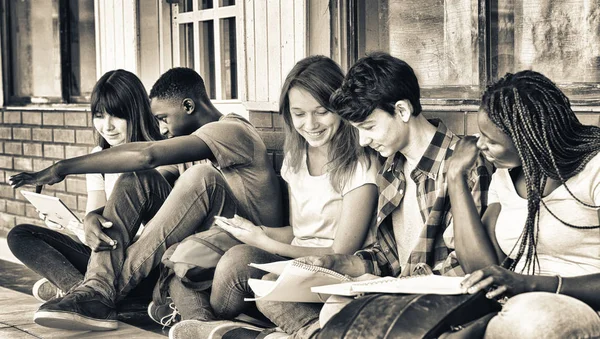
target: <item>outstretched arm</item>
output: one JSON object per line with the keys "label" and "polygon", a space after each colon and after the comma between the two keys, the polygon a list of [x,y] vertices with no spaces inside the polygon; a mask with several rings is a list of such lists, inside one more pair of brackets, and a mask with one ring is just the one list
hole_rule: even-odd
{"label": "outstretched arm", "polygon": [[193,134],[154,142],[136,142],[128,143],[87,155],[63,160],[39,172],[24,172],[13,176],[9,179],[11,184],[16,188],[25,185],[36,185],[53,184],[61,181],[68,175],[73,174],[96,173],[117,173],[130,172],[149,169],[162,165],[188,162],[211,158],[213,153],[203,140]]}

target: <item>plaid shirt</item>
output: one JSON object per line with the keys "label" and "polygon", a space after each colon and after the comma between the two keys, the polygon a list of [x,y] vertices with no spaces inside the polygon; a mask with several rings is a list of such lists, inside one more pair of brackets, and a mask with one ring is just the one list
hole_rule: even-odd
{"label": "plaid shirt", "polygon": [[[437,126],[437,131],[417,166],[411,173],[412,180],[416,183],[417,199],[424,225],[416,244],[406,263],[400,263],[393,228],[391,214],[402,202],[406,185],[406,180],[403,170],[405,158],[399,151],[393,157],[389,157],[378,174],[377,183],[380,192],[378,206],[376,230],[378,240],[370,247],[354,253],[364,259],[368,272],[382,276],[407,276],[432,271],[436,274],[463,276],[464,272],[458,262],[455,251],[453,251],[454,242],[450,201],[447,188],[446,161],[452,154],[454,146],[459,138],[449,131],[443,123],[435,120],[431,122]],[[491,165],[480,157],[468,177],[468,182],[478,210],[481,216],[487,205],[487,192],[491,177]]]}

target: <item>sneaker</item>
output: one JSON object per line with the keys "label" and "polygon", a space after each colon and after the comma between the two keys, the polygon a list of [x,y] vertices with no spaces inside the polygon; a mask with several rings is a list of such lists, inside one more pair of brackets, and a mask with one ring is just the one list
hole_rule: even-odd
{"label": "sneaker", "polygon": [[201,339],[221,339],[236,338],[240,339],[253,338],[257,338],[261,333],[265,329],[241,322],[229,321],[212,321],[184,320],[172,327],[169,332],[169,339],[186,339],[190,338]]}
{"label": "sneaker", "polygon": [[32,291],[33,296],[38,300],[42,302],[46,302],[52,299],[57,298],[64,296],[64,292],[59,289],[46,278],[42,278],[36,282],[33,286]]}
{"label": "sneaker", "polygon": [[100,331],[113,330],[118,328],[117,314],[113,301],[107,299],[98,292],[87,286],[83,286],[77,288],[62,298],[57,298],[43,304],[34,315],[34,322],[42,326],[53,328],[82,331]]}
{"label": "sneaker", "polygon": [[165,304],[159,305],[153,301],[148,305],[148,309],[147,311],[150,318],[157,323],[163,326],[163,328],[172,326],[180,321],[181,321],[181,316],[173,302],[171,298],[167,297]]}

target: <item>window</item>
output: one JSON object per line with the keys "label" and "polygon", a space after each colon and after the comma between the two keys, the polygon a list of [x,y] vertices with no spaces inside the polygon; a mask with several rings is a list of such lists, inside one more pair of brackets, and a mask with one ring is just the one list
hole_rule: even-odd
{"label": "window", "polygon": [[352,59],[349,64],[369,52],[379,50],[386,51],[406,61],[413,67],[419,78],[423,99],[448,99],[462,102],[476,102],[488,82],[495,80],[509,72],[531,69],[541,72],[560,85],[571,98],[591,102],[600,92],[600,24],[597,6],[589,5],[587,0],[509,0],[454,0],[450,1],[428,0],[409,1],[389,0],[346,0],[339,10],[339,17],[347,17],[345,27],[351,34],[341,35]]}
{"label": "window", "polygon": [[137,0],[137,26],[139,29],[139,42],[137,54],[138,60],[138,75],[146,88],[149,91],[156,80],[166,71],[172,67],[172,51],[171,39],[172,35],[171,28],[171,6],[164,0]]}
{"label": "window", "polygon": [[88,102],[96,77],[95,27],[94,22],[94,2],[85,0],[21,0],[4,2],[3,33],[5,37],[2,50],[8,52],[4,55],[5,63],[4,72],[7,76],[4,84],[6,101],[10,103]]}
{"label": "window", "polygon": [[172,8],[174,27],[173,31],[174,39],[174,64],[184,67],[194,68],[203,77],[209,97],[215,100],[228,100],[239,99],[238,60],[237,35],[237,22],[239,7],[235,0],[180,0]]}

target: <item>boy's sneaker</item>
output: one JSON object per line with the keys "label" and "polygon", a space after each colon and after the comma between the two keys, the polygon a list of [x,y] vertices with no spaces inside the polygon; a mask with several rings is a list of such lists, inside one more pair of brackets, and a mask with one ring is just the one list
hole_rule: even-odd
{"label": "boy's sneaker", "polygon": [[172,326],[177,323],[181,321],[181,316],[173,302],[171,298],[167,296],[166,303],[161,305],[156,303],[153,301],[149,303],[148,310],[148,314],[151,319],[157,323],[163,326],[163,328]]}
{"label": "boy's sneaker", "polygon": [[42,278],[36,282],[33,286],[32,291],[33,296],[38,300],[42,302],[46,302],[52,299],[62,297],[64,296],[64,292],[59,289],[46,278]]}
{"label": "boy's sneaker", "polygon": [[118,328],[117,314],[113,301],[107,299],[98,292],[91,288],[86,286],[82,286],[75,289],[64,297],[51,300],[42,305],[34,315],[34,322],[42,326],[63,329],[79,331],[100,331],[113,330]]}

